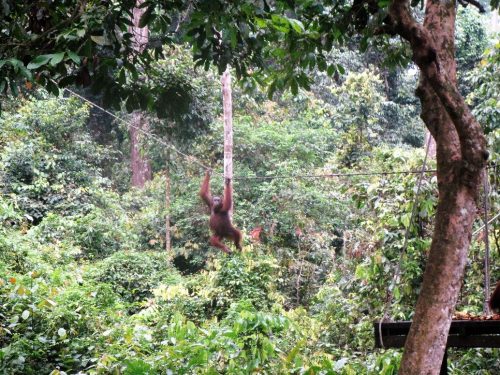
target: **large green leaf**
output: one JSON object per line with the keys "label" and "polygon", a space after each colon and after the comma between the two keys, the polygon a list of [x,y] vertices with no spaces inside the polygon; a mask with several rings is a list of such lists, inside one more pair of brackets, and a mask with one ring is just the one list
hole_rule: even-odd
{"label": "large green leaf", "polygon": [[53,55],[41,55],[39,56],[38,56],[34,59],[28,64],[27,68],[31,70],[36,69],[44,65],[45,65],[52,59]]}
{"label": "large green leaf", "polygon": [[275,14],[274,13],[271,17],[273,27],[277,30],[282,32],[285,33],[289,33],[290,29],[290,24],[289,20],[285,17]]}
{"label": "large green leaf", "polygon": [[60,52],[58,53],[52,54],[52,57],[50,61],[50,65],[55,66],[60,63],[63,59],[65,54],[64,52]]}
{"label": "large green leaf", "polygon": [[80,64],[81,61],[80,58],[75,52],[67,50],[66,52],[68,56],[74,63],[79,64]]}
{"label": "large green leaf", "polygon": [[305,31],[304,26],[301,21],[294,19],[288,19],[288,20],[294,31],[295,31],[300,34],[301,34]]}

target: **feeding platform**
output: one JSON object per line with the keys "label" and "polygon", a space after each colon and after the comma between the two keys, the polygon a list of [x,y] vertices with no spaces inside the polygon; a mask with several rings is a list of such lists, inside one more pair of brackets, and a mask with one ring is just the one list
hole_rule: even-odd
{"label": "feeding platform", "polygon": [[[458,348],[500,348],[500,315],[493,315],[495,316],[484,318],[473,318],[465,320],[452,320],[448,336],[447,347]],[[385,322],[381,324],[381,332],[384,348],[403,348],[411,325],[411,321],[401,321],[397,322]],[[382,349],[379,333],[379,322],[373,322],[375,341],[375,346]],[[447,354],[445,350],[445,354],[440,374],[443,375],[447,374]]]}

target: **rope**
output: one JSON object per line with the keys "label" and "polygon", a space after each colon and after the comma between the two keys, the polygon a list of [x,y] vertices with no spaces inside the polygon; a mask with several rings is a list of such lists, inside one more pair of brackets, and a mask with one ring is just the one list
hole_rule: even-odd
{"label": "rope", "polygon": [[432,168],[431,170],[417,171],[398,171],[376,172],[363,172],[341,173],[322,174],[314,175],[316,174],[294,175],[285,175],[263,176],[237,176],[233,179],[242,180],[267,179],[288,179],[321,178],[343,177],[364,176],[396,175],[400,174],[404,174],[406,175],[410,174],[433,173],[438,171]]}
{"label": "rope", "polygon": [[386,301],[384,307],[384,313],[378,325],[378,331],[379,339],[382,349],[384,346],[381,327],[383,322],[388,316],[388,311],[392,303],[393,297],[393,290],[397,281],[400,277],[403,258],[406,252],[408,245],[411,225],[416,214],[417,208],[417,201],[420,193],[423,177],[426,170],[427,158],[428,158],[430,141],[431,141],[432,137],[428,137],[428,141],[426,146],[425,155],[419,177],[417,183],[417,189],[415,193],[413,203],[412,210],[408,226],[406,229],[404,241],[397,266],[390,287],[387,291],[386,297]]}
{"label": "rope", "polygon": [[484,300],[483,311],[485,315],[489,315],[489,308],[488,301],[490,290],[490,286],[489,259],[490,255],[489,236],[488,220],[489,198],[489,180],[488,171],[485,167],[484,174],[484,187],[483,191],[484,195],[483,209],[484,211],[483,218],[484,222],[485,240],[484,239],[485,245],[484,274],[484,293],[485,297]]}
{"label": "rope", "polygon": [[156,135],[132,124],[131,122],[121,118],[109,111],[93,102],[73,91],[65,87],[64,90],[84,101],[90,105],[106,113],[114,118],[119,121],[137,130],[144,135],[153,139],[162,145],[169,148],[173,151],[182,156],[188,160],[200,166],[206,170],[213,170],[208,166],[204,165],[203,163],[193,156],[184,153],[176,148],[173,144],[166,142],[162,139]]}
{"label": "rope", "polygon": [[[497,213],[497,214],[488,221],[487,222],[488,225],[492,223],[498,219],[499,217],[500,219],[500,212]],[[486,223],[483,225],[478,229],[474,232],[473,232],[472,236],[476,236],[478,234],[485,228],[486,224]]]}
{"label": "rope", "polygon": [[[363,172],[341,173],[322,174],[286,175],[262,176],[237,176],[233,177],[233,180],[258,180],[281,179],[329,178],[338,177],[371,176],[396,175],[404,175],[426,173],[436,173],[435,169],[430,170],[418,171],[398,171],[376,172]],[[153,133],[147,131],[118,116],[102,107],[79,94],[67,88],[63,88],[65,91],[87,103],[91,106],[100,110],[117,120],[137,130],[147,137],[149,137],[164,146],[169,148],[186,159],[200,166],[206,170],[212,170],[212,168],[204,164],[198,159],[179,150],[172,144],[165,141]],[[221,176],[223,174],[217,174]]]}

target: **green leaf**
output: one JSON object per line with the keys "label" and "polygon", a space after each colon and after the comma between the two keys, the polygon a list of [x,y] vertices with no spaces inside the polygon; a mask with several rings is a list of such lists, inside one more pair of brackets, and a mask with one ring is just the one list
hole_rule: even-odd
{"label": "green leaf", "polygon": [[289,22],[294,31],[300,34],[302,34],[305,30],[305,29],[301,21],[294,19],[288,19]]}
{"label": "green leaf", "polygon": [[256,17],[254,20],[257,27],[261,29],[267,27],[267,21],[264,19]]}
{"label": "green leaf", "polygon": [[20,60],[12,58],[11,58],[4,60],[0,60],[0,68],[6,64],[10,64],[11,65],[15,68],[19,68],[24,66],[24,65]]}
{"label": "green leaf", "polygon": [[328,66],[327,71],[328,76],[332,76],[335,72],[336,71],[335,66],[334,64]]}
{"label": "green leaf", "polygon": [[17,88],[17,84],[14,80],[10,80],[9,85],[12,93],[14,97],[17,97],[19,93],[18,86]]}
{"label": "green leaf", "polygon": [[38,56],[34,59],[28,64],[27,68],[31,70],[34,69],[36,69],[46,64],[51,60],[52,56],[53,55],[42,55]]}
{"label": "green leaf", "polygon": [[27,320],[29,318],[30,314],[29,310],[24,310],[21,316],[23,320]]}
{"label": "green leaf", "polygon": [[55,66],[60,63],[63,59],[65,55],[65,53],[64,52],[60,52],[52,55],[52,57],[50,61],[50,65]]}
{"label": "green leaf", "polygon": [[366,52],[366,51],[368,47],[368,39],[367,37],[363,37],[360,42],[360,51],[362,52]]}
{"label": "green leaf", "polygon": [[405,228],[408,228],[410,224],[410,214],[407,213],[407,214],[402,215],[401,220],[401,222]]}
{"label": "green leaf", "polygon": [[76,64],[80,64],[81,60],[79,56],[74,52],[69,50],[67,50],[66,53],[71,60]]}
{"label": "green leaf", "polygon": [[75,84],[76,78],[76,77],[72,75],[73,76],[67,76],[58,81],[58,86],[61,87],[65,87],[70,85]]}
{"label": "green leaf", "polygon": [[290,23],[287,18],[274,14],[271,17],[272,22],[273,26],[275,29],[284,33],[289,33],[290,29]]}
{"label": "green leaf", "polygon": [[269,85],[267,95],[270,100],[272,100],[274,94],[277,88],[277,81],[275,80]]}
{"label": "green leaf", "polygon": [[23,76],[29,81],[33,81],[33,79],[32,72],[25,67],[23,66],[25,65],[20,65],[19,68],[20,71]]}
{"label": "green leaf", "polygon": [[125,69],[122,67],[119,72],[118,77],[118,82],[120,85],[124,85],[126,82],[126,80]]}
{"label": "green leaf", "polygon": [[367,267],[362,264],[361,264],[357,266],[355,272],[355,277],[358,279],[368,279],[369,273]]}
{"label": "green leaf", "polygon": [[317,62],[318,67],[319,71],[323,72],[324,71],[327,69],[327,64],[326,60],[323,56],[319,56]]}
{"label": "green leaf", "polygon": [[394,298],[397,300],[399,300],[401,296],[400,290],[398,286],[395,286],[393,293],[394,294]]}
{"label": "green leaf", "polygon": [[231,43],[231,47],[234,49],[236,47],[237,43],[237,33],[232,27],[229,32]]}
{"label": "green leaf", "polygon": [[154,9],[154,5],[152,5],[148,7],[142,15],[140,19],[138,24],[139,28],[143,28],[149,24],[154,20],[155,16],[154,12],[153,14]]}
{"label": "green leaf", "polygon": [[298,93],[298,84],[296,80],[294,79],[292,79],[291,82],[291,91],[293,95],[297,95]]}
{"label": "green leaf", "polygon": [[53,81],[49,79],[46,83],[46,88],[48,92],[56,96],[60,95],[59,94],[59,89],[56,83]]}

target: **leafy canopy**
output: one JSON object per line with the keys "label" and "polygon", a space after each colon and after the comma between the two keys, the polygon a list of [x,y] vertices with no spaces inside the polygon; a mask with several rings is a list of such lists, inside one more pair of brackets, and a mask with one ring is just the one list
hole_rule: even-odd
{"label": "leafy canopy", "polygon": [[[0,6],[0,92],[17,95],[21,87],[30,88],[33,81],[45,86],[51,93],[57,93],[59,87],[75,84],[91,85],[95,91],[103,91],[106,103],[117,107],[123,101],[130,103],[128,109],[135,107],[143,109],[154,107],[157,103],[144,82],[138,79],[140,71],[146,73],[151,62],[164,56],[163,45],[185,42],[192,46],[196,65],[207,69],[214,63],[221,73],[231,64],[239,78],[244,77],[269,86],[270,95],[276,90],[290,88],[295,94],[299,87],[309,88],[310,82],[306,70],[316,68],[331,75],[344,71],[341,65],[327,62],[326,55],[335,44],[344,44],[356,40],[363,51],[370,45],[390,49],[391,37],[384,28],[389,1],[358,0],[352,1],[292,1],[279,0],[272,2],[206,0],[194,2],[146,0],[139,6],[145,9],[139,26],[149,28],[151,35],[144,51],[134,51],[131,18],[135,0],[127,0],[118,2],[77,0],[53,3],[4,0]],[[392,65],[409,61],[405,55],[393,56],[388,52]],[[499,0],[491,0],[492,9],[498,8]],[[125,85],[127,76],[131,77],[131,84]],[[413,1],[412,6],[420,5],[421,1]]]}

